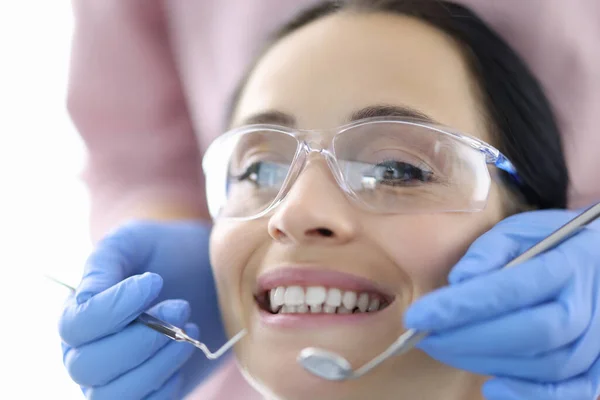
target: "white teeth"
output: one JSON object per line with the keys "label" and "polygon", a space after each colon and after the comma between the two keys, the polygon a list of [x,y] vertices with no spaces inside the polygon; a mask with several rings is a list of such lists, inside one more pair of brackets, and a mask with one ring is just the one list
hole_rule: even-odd
{"label": "white teeth", "polygon": [[322,311],[322,305],[320,304],[318,305],[311,305],[310,308],[311,313],[321,313]]}
{"label": "white teeth", "polygon": [[309,310],[309,306],[305,304],[304,304],[297,306],[297,312],[300,313],[307,313]]}
{"label": "white teeth", "polygon": [[373,298],[371,301],[367,310],[367,312],[371,312],[376,311],[379,309],[380,302],[378,298]]}
{"label": "white teeth", "polygon": [[327,294],[326,305],[334,307],[337,307],[341,305],[342,301],[342,294],[341,290],[334,288],[329,289],[329,290]]}
{"label": "white teeth", "polygon": [[272,298],[272,303],[270,303],[276,307],[279,307],[285,304],[284,295],[285,297],[285,291],[286,291],[285,287],[277,287],[276,289],[272,289],[271,292],[274,292]]}
{"label": "white teeth", "polygon": [[356,307],[357,301],[357,296],[356,292],[350,291],[345,291],[342,298],[342,303],[345,308],[351,311],[352,310]]}
{"label": "white teeth", "polygon": [[323,312],[331,314],[335,313],[336,309],[336,307],[328,305],[324,305],[326,306],[323,306]]}
{"label": "white teeth", "polygon": [[380,298],[375,296],[371,297],[368,293],[359,293],[352,291],[345,291],[335,288],[331,288],[327,289],[322,286],[312,286],[305,289],[300,286],[292,286],[288,287],[278,287],[270,290],[268,294],[271,312],[276,313],[329,313],[348,314],[360,312],[372,312],[377,311],[385,307]]}
{"label": "white teeth", "polygon": [[345,307],[346,306],[342,306],[338,308],[337,311],[338,314],[348,314],[352,313],[352,310]]}
{"label": "white teeth", "polygon": [[322,305],[325,301],[327,297],[327,291],[324,287],[316,286],[314,287],[308,287],[306,291],[306,303],[311,306],[315,305]]}
{"label": "white teeth", "polygon": [[304,304],[304,291],[302,287],[298,286],[289,286],[285,291],[284,300],[286,305],[298,306]]}
{"label": "white teeth", "polygon": [[357,306],[361,312],[366,312],[368,308],[369,304],[369,295],[366,293],[361,293],[359,297],[358,296]]}

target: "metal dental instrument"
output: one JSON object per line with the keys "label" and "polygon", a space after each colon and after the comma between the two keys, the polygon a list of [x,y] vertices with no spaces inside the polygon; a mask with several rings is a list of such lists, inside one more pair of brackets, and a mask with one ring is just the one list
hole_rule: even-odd
{"label": "metal dental instrument", "polygon": [[[177,327],[144,312],[135,320],[158,332],[163,334],[173,340],[180,342],[187,342],[200,349],[208,359],[213,360],[218,359],[242,338],[247,332],[245,328],[238,333],[215,352],[211,352],[205,344],[191,337],[181,328]],[[76,289],[48,275],[43,275],[48,279],[65,287],[74,293]]]}
{"label": "metal dental instrument", "polygon": [[[427,336],[428,332],[420,332],[410,329],[403,334],[384,351],[358,369],[354,370],[349,362],[339,354],[313,347],[303,349],[296,360],[309,372],[324,379],[332,381],[340,381],[359,378],[378,366],[389,358],[408,352],[422,339]],[[600,202],[585,211],[558,229],[541,241],[508,263],[504,268],[509,268],[526,261],[557,245],[572,236],[585,226],[600,217]]]}

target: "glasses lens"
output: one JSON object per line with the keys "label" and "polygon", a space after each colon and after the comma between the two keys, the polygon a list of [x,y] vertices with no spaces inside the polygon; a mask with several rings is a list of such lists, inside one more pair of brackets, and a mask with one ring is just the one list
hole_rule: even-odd
{"label": "glasses lens", "polygon": [[260,130],[240,133],[222,137],[212,144],[205,157],[205,167],[208,202],[212,217],[246,218],[259,214],[270,206],[275,200],[285,181],[298,148],[299,144],[296,138],[284,132],[267,130]]}
{"label": "glasses lens", "polygon": [[432,128],[417,123],[395,122],[376,122],[358,126],[342,133],[334,139],[334,148],[344,180],[356,197],[369,207],[385,212],[401,213],[455,211],[475,211],[484,208],[490,185],[490,179],[484,155],[456,138]]}

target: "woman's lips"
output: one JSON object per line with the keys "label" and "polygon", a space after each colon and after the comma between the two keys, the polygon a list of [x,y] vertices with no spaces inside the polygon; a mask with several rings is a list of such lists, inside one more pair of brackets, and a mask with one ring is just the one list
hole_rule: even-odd
{"label": "woman's lips", "polygon": [[394,302],[394,296],[371,280],[346,273],[319,268],[286,267],[274,270],[259,277],[255,298],[260,319],[263,325],[275,327],[306,328],[345,324],[363,324],[383,316],[390,303]]}

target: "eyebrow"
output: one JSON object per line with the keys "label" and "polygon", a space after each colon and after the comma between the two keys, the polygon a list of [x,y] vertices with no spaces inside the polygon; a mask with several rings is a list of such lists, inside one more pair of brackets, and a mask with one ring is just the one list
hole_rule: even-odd
{"label": "eyebrow", "polygon": [[243,120],[241,125],[266,124],[281,125],[287,127],[294,127],[296,124],[296,119],[292,115],[279,111],[273,110],[269,110],[269,111],[258,113],[251,116]]}
{"label": "eyebrow", "polygon": [[393,117],[415,119],[420,121],[434,124],[436,121],[428,115],[420,111],[410,107],[404,106],[382,105],[377,105],[373,106],[369,106],[356,111],[352,113],[348,121],[351,122],[367,118],[382,117]]}
{"label": "eyebrow", "polygon": [[[405,106],[383,105],[374,105],[365,107],[350,114],[347,122],[353,122],[362,119],[380,117],[391,117],[415,119],[422,122],[438,124],[433,118],[422,112],[413,108]],[[269,110],[269,111],[258,113],[250,116],[242,121],[241,125],[262,124],[268,124],[281,125],[287,127],[296,127],[296,120],[294,116],[277,110]]]}

